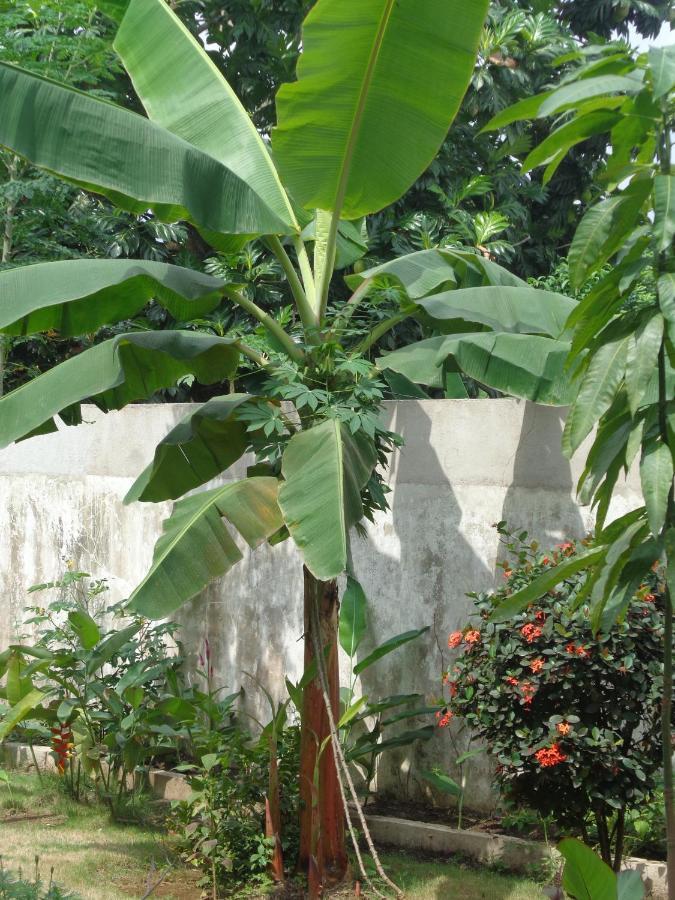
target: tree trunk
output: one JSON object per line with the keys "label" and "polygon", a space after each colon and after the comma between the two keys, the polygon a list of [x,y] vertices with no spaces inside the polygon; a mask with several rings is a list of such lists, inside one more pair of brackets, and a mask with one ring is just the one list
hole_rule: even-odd
{"label": "tree trunk", "polygon": [[[329,723],[318,674],[304,689],[301,735],[300,784],[300,836],[299,867],[302,872],[315,871],[322,886],[330,886],[344,880],[348,866],[345,842],[344,812],[330,739]],[[304,623],[305,645],[304,655],[305,671],[313,664],[315,658],[312,631],[315,603],[318,610],[318,643],[324,650],[324,664],[327,676],[330,699],[335,720],[339,719],[338,618],[338,590],[336,581],[324,582],[319,581],[304,567]],[[325,741],[324,749],[317,761],[319,749]]]}

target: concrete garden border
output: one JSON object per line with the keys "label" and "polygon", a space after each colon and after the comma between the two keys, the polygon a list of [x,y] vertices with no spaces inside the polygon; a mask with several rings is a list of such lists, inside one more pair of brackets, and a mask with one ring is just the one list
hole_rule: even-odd
{"label": "concrete garden border", "polygon": [[[423,852],[443,856],[457,854],[485,865],[500,865],[509,870],[525,874],[529,869],[546,863],[556,851],[542,843],[511,836],[456,829],[440,824],[422,822],[388,816],[366,815],[366,820],[376,843],[411,851]],[[32,753],[29,745],[17,743],[5,743],[3,747],[4,764],[9,768],[29,770],[37,765],[46,772],[56,769],[54,754],[49,747],[35,746]],[[158,769],[150,769],[147,774],[149,789],[159,799],[167,801],[187,799],[191,794],[185,775]],[[666,862],[631,857],[625,860],[625,867],[639,871],[649,894],[655,900],[667,900],[666,875]]]}

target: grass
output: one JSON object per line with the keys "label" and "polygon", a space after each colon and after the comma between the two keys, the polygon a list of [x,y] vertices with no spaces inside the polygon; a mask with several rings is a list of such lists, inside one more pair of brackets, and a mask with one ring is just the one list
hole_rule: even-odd
{"label": "grass", "polygon": [[[66,797],[56,776],[43,776],[42,786],[35,775],[11,773],[9,785],[0,782],[0,857],[7,868],[32,874],[38,856],[43,877],[48,879],[50,869],[54,867],[54,880],[88,900],[122,900],[127,897],[141,898],[167,867],[171,867],[170,873],[151,895],[167,900],[199,900],[202,892],[196,887],[196,874],[178,863],[165,830],[113,823],[106,810],[97,805],[78,804]],[[384,853],[383,860],[387,872],[404,890],[408,900],[540,900],[543,891],[536,883],[527,879],[470,867],[456,861],[424,860],[398,853]]]}

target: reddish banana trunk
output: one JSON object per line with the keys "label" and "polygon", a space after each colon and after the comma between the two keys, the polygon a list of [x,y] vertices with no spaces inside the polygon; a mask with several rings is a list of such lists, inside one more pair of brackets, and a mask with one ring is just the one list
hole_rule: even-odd
{"label": "reddish banana trunk", "polygon": [[284,868],[281,841],[281,824],[280,793],[278,769],[276,740],[270,737],[270,759],[268,796],[266,800],[266,837],[274,837],[275,843],[273,855],[269,868],[270,874],[275,882],[280,883],[284,882]]}
{"label": "reddish banana trunk", "polygon": [[[299,863],[300,871],[312,873],[312,881],[326,887],[343,881],[347,873],[348,865],[345,843],[344,813],[333,754],[329,739],[317,763],[318,749],[330,734],[329,723],[318,675],[304,690],[301,738],[300,779],[300,840]],[[338,591],[336,581],[320,582],[305,567],[304,572],[304,591],[305,671],[311,666],[314,660],[314,650],[311,630],[314,604],[318,606],[319,643],[325,652],[324,663],[327,675],[330,700],[335,720],[339,718],[338,622]],[[315,774],[319,781],[315,786]]]}

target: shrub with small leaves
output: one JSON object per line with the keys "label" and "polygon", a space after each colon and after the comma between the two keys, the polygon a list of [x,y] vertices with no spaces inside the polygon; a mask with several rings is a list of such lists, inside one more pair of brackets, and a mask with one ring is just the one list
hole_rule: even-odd
{"label": "shrub with small leaves", "polygon": [[648,802],[657,785],[661,754],[659,722],[662,685],[662,615],[657,572],[640,587],[622,620],[607,634],[593,632],[588,611],[586,573],[574,574],[507,622],[499,623],[490,618],[503,599],[586,547],[569,541],[543,553],[536,542],[528,542],[527,533],[511,534],[501,522],[499,527],[514,562],[503,562],[505,585],[494,593],[474,594],[476,614],[470,625],[449,635],[448,645],[460,654],[443,677],[447,703],[436,713],[439,725],[447,726],[453,717],[462,717],[486,744],[496,763],[496,779],[505,797],[555,819],[560,827],[587,836],[584,821],[593,816],[602,857],[611,864],[621,853],[626,812]]}

